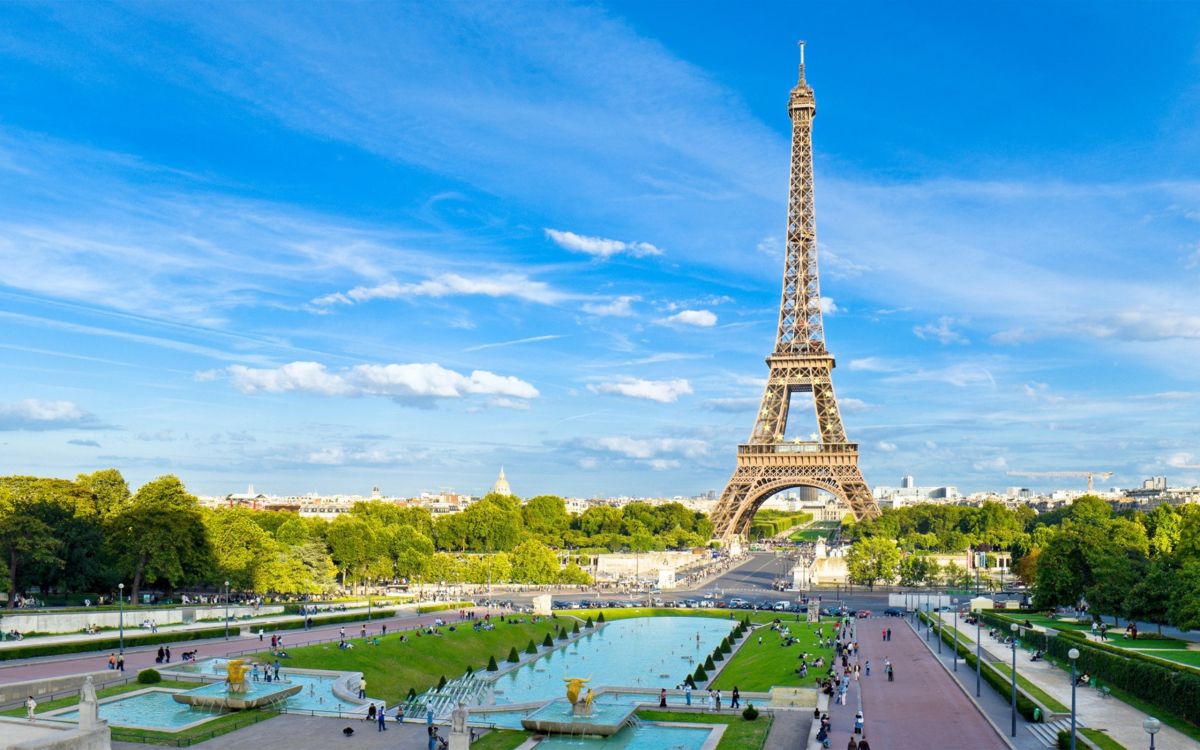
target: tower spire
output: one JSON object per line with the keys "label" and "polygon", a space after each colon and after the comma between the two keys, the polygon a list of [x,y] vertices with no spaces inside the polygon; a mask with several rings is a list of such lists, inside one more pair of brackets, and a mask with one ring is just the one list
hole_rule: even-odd
{"label": "tower spire", "polygon": [[800,40],[798,44],[800,56],[798,79],[799,84],[804,85],[805,83],[805,46],[806,42],[804,40]]}

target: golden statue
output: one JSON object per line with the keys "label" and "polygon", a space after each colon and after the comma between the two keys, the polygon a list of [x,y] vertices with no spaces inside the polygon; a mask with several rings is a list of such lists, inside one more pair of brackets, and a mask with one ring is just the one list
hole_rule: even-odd
{"label": "golden statue", "polygon": [[[590,681],[590,678],[563,678],[567,684],[566,697],[571,704],[575,705],[579,699],[579,695],[584,683]],[[589,688],[589,694],[591,692]]]}
{"label": "golden statue", "polygon": [[246,674],[250,671],[250,667],[246,666],[242,659],[232,659],[227,664],[227,681],[229,692],[238,693],[243,693],[247,691]]}
{"label": "golden statue", "polygon": [[585,698],[585,709],[589,714],[592,708],[593,698],[593,692],[591,688],[588,688]]}

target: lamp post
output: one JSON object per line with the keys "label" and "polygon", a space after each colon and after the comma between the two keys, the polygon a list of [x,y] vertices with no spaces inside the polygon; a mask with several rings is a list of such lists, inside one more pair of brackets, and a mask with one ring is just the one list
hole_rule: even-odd
{"label": "lamp post", "polygon": [[371,620],[371,614],[372,602],[369,592],[367,598],[368,609],[367,618],[368,624]]}
{"label": "lamp post", "polygon": [[1010,627],[1012,634],[1012,640],[1011,644],[1012,654],[1011,689],[1011,736],[1017,737],[1017,708],[1016,657],[1018,625],[1014,622]]}
{"label": "lamp post", "polygon": [[1143,722],[1143,728],[1150,736],[1150,750],[1154,750],[1155,746],[1155,735],[1161,730],[1161,722],[1153,717],[1147,717]]}
{"label": "lamp post", "polygon": [[977,675],[976,694],[977,698],[981,697],[981,619],[976,611],[976,623],[977,627],[976,642]]}
{"label": "lamp post", "polygon": [[957,601],[952,599],[951,603],[954,609],[954,637],[952,649],[953,655],[953,671],[957,673],[957,656],[958,634],[958,616]]}
{"label": "lamp post", "polygon": [[942,642],[941,631],[944,625],[939,614],[938,618],[935,620],[938,652],[939,656],[942,654]]}
{"label": "lamp post", "polygon": [[123,610],[124,596],[123,598],[124,582],[118,584],[119,592],[119,651],[123,656]]}
{"label": "lamp post", "polygon": [[230,584],[228,580],[224,581],[225,589],[225,639],[228,640],[229,636],[229,588]]}
{"label": "lamp post", "polygon": [[1068,652],[1068,656],[1071,662],[1071,729],[1070,750],[1076,750],[1076,661],[1081,653],[1077,649],[1071,648]]}

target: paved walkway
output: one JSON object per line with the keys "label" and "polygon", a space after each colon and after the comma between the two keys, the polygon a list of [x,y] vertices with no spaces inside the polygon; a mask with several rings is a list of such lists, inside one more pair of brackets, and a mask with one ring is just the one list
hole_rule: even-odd
{"label": "paved walkway", "polygon": [[[1102,698],[1096,690],[1082,687],[1076,689],[1077,717],[1086,727],[1103,730],[1126,748],[1139,748],[1148,745],[1148,736],[1142,728],[1142,721],[1148,716],[1116,698]],[[1017,655],[1017,670],[1019,675],[1029,680],[1066,706],[1071,704],[1070,674],[1043,660],[1032,662],[1029,652],[1019,649]],[[1155,741],[1157,750],[1196,750],[1200,744],[1174,729],[1164,724]],[[982,647],[990,657],[1011,666],[1012,653],[1010,647],[991,637],[984,630],[982,634]],[[943,621],[953,624],[953,613],[940,613]],[[974,640],[974,628],[963,632]]]}
{"label": "paved walkway", "polygon": [[774,712],[773,723],[764,745],[764,750],[801,750],[807,746],[810,729],[813,718],[810,711],[778,710]]}
{"label": "paved walkway", "polygon": [[[163,645],[171,646],[173,658],[172,664],[177,663],[183,651],[198,650],[198,660],[269,649],[269,633],[260,644],[258,635],[233,636],[228,640],[221,638],[199,641],[181,641],[177,643],[149,645],[125,649],[126,676],[133,677],[141,669],[160,666],[155,663],[158,648]],[[0,663],[0,684],[50,677],[78,674],[106,669],[108,650],[84,654],[16,660]],[[282,632],[286,648],[293,648],[307,643],[337,639],[341,628],[345,628],[347,639],[358,638],[365,621],[318,626],[308,631],[301,629]],[[451,610],[418,615],[411,611],[395,614],[383,619],[374,619],[369,623],[368,634],[377,635],[384,623],[391,632],[432,624],[436,618],[455,622],[458,618],[458,610]],[[488,610],[477,609],[481,617]]]}
{"label": "paved walkway", "polygon": [[[864,735],[875,750],[1009,750],[1009,746],[937,660],[932,656],[918,637],[902,620],[893,618],[875,618],[856,621],[860,649],[859,662],[871,662],[871,675],[851,684],[846,706],[835,704],[829,709],[832,725],[831,748],[845,748],[852,733],[855,712],[861,709],[864,714]],[[890,660],[894,666],[895,682],[887,682],[884,670],[885,660]],[[891,626],[892,641],[882,641],[881,629]]]}

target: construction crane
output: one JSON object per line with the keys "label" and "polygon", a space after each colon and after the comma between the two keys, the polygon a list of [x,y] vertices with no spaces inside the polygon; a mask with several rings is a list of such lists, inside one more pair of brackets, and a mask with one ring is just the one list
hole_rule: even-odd
{"label": "construction crane", "polygon": [[1088,493],[1093,493],[1093,481],[1096,476],[1103,481],[1113,476],[1115,472],[1066,471],[1030,472],[1008,471],[1007,476],[1026,477],[1065,478],[1082,478],[1086,477]]}

